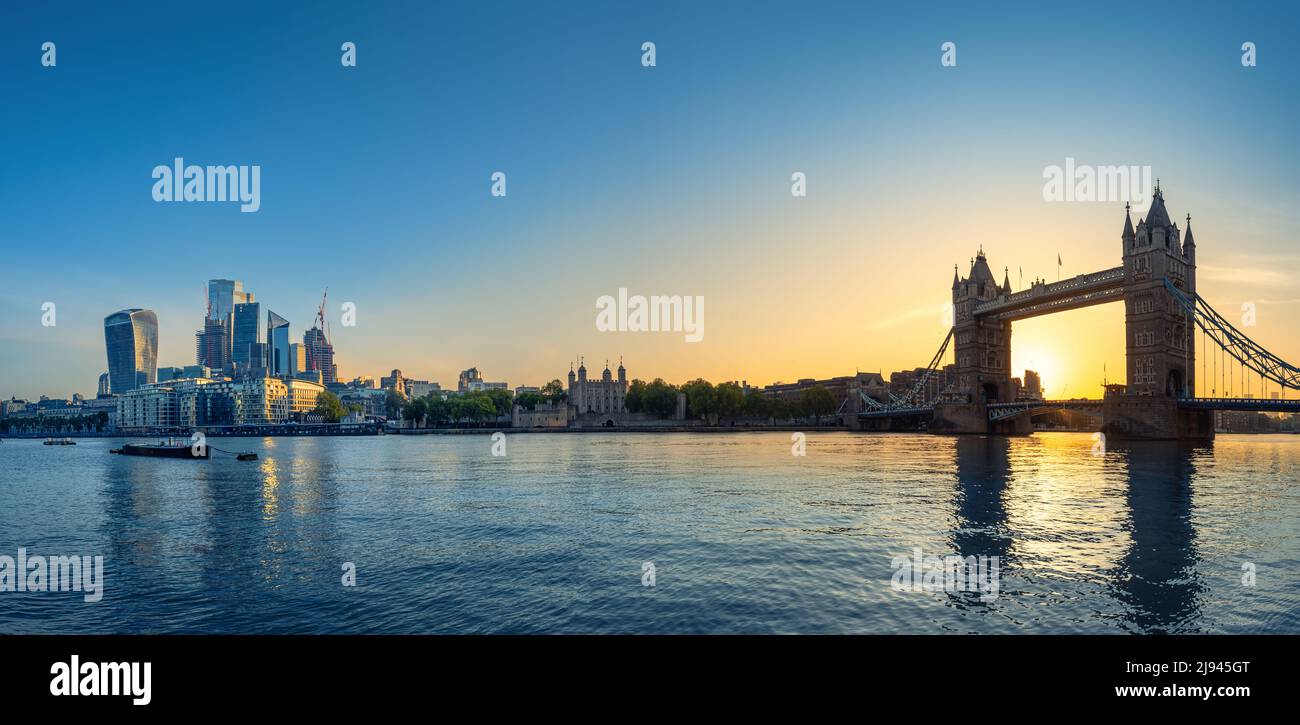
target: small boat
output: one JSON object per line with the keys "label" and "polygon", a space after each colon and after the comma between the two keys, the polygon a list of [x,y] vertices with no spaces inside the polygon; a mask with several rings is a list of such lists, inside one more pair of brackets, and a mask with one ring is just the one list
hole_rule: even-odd
{"label": "small boat", "polygon": [[237,454],[237,460],[242,461],[255,461],[259,459],[256,453],[247,452],[243,453]]}
{"label": "small boat", "polygon": [[139,456],[190,459],[209,459],[209,452],[206,446],[191,446],[188,441],[179,441],[167,440],[156,445],[144,444],[124,444],[121,448],[109,450],[112,453]]}
{"label": "small boat", "polygon": [[47,438],[43,443],[43,445],[76,445],[76,442],[69,438],[66,437],[61,439]]}

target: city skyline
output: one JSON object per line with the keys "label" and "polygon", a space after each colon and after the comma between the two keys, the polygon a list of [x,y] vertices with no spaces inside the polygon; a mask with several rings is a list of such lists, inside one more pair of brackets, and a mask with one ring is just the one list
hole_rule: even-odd
{"label": "city skyline", "polygon": [[[15,696],[144,709],[210,703],[302,709],[279,680],[374,711],[429,678],[373,666],[379,657],[428,649],[428,637],[540,636],[814,637],[829,644],[965,633],[1011,644],[1000,688],[1046,701],[1258,702],[1286,692],[1279,637],[1300,632],[1300,181],[1299,6],[1163,0],[1088,4],[735,0],[270,3],[234,0],[208,6],[52,1],[0,10],[0,149],[10,174],[0,174],[0,468],[0,631],[15,633]],[[940,659],[931,647],[908,662],[886,654],[877,670],[917,693],[934,687],[911,673]]]}
{"label": "city skyline", "polygon": [[[643,375],[679,382],[698,377],[762,384],[923,366],[945,335],[942,316],[954,264],[964,268],[981,244],[1000,280],[1005,269],[1013,288],[1114,266],[1124,217],[1122,201],[1045,203],[1043,169],[1068,163],[1149,165],[1164,181],[1174,220],[1192,214],[1201,251],[1200,293],[1227,316],[1255,304],[1254,337],[1288,360],[1300,358],[1300,303],[1287,287],[1300,273],[1293,228],[1300,183],[1291,171],[1297,103],[1287,79],[1298,70],[1281,24],[1263,9],[1230,17],[1213,7],[1153,4],[1142,22],[1095,16],[1057,25],[1043,8],[999,18],[955,6],[938,25],[922,10],[829,6],[813,42],[803,19],[776,4],[755,4],[743,33],[704,33],[731,18],[722,8],[635,9],[606,15],[565,8],[378,10],[363,19],[341,4],[323,4],[293,35],[243,27],[231,13],[200,39],[175,32],[187,19],[105,14],[95,33],[58,21],[59,8],[22,8],[12,29],[37,48],[52,23],[60,26],[58,68],[42,68],[22,42],[2,48],[13,106],[42,110],[0,119],[7,152],[24,174],[0,181],[10,279],[0,295],[0,395],[59,397],[93,391],[103,356],[95,329],[115,309],[148,308],[159,314],[159,365],[189,365],[202,311],[193,284],[211,278],[240,279],[298,332],[308,329],[322,290],[329,286],[331,333],[344,379],[400,368],[412,377],[448,382],[470,364],[516,384],[539,384],[563,375],[574,356],[628,358]],[[1099,397],[1102,378],[1123,379],[1123,311],[1111,305],[1015,324],[1012,370],[1037,369],[1052,395]],[[261,164],[261,207],[255,214],[222,204],[156,204],[149,170],[182,156],[193,163]],[[637,294],[699,295],[708,300],[708,336],[696,344],[668,334],[602,333],[595,329],[596,300],[622,288]],[[341,70],[336,49],[345,39],[358,43],[358,67]],[[1238,58],[1245,39],[1260,47],[1260,65],[1243,69]],[[268,106],[256,116],[230,112],[249,96]],[[640,45],[658,43],[658,66],[640,66]],[[958,66],[940,67],[940,45],[957,43]],[[491,197],[491,174],[508,174],[508,196]],[[338,325],[342,302],[356,304],[357,327]],[[485,55],[470,28],[492,27],[491,51]],[[790,177],[807,174],[807,197],[791,197]],[[57,304],[58,325],[40,325],[46,301]],[[86,138],[109,140],[113,152],[89,153]],[[1171,43],[1152,49],[1151,21]],[[180,59],[183,68],[153,62],[159,54]]]}

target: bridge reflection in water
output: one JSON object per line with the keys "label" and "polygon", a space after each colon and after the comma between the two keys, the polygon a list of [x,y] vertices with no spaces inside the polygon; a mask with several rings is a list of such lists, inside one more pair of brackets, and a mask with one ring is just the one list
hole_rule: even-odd
{"label": "bridge reflection in water", "polygon": [[[1111,448],[1090,462],[1108,475],[1084,476],[1088,463],[1068,470],[1056,470],[1058,439],[1039,439],[1040,445],[1001,436],[959,436],[954,444],[956,481],[952,523],[948,538],[952,551],[962,557],[998,556],[1004,596],[997,606],[1003,615],[1018,618],[1008,600],[1029,606],[1051,606],[1062,594],[1053,591],[1055,579],[1082,578],[1094,580],[1098,601],[1083,603],[1100,618],[1115,618],[1121,630],[1148,633],[1196,632],[1199,628],[1204,583],[1199,572],[1201,561],[1192,520],[1193,504],[1192,480],[1198,456],[1213,456],[1210,448],[1196,448],[1174,441],[1137,441]],[[966,609],[988,606],[973,594],[949,594],[951,604]],[[1091,518],[1079,518],[1080,503],[1095,500]],[[1043,450],[1026,455],[1026,445]],[[1060,599],[1063,608],[1080,605]],[[1025,608],[1026,619],[1038,617]]]}
{"label": "bridge reflection in water", "polygon": [[1200,613],[1199,597],[1204,588],[1199,575],[1199,558],[1192,521],[1193,499],[1191,480],[1195,470],[1195,449],[1169,440],[1131,443],[1113,451],[1120,456],[1126,473],[1130,544],[1111,585],[1117,599],[1126,606],[1133,629],[1143,632],[1185,632],[1193,629]]}

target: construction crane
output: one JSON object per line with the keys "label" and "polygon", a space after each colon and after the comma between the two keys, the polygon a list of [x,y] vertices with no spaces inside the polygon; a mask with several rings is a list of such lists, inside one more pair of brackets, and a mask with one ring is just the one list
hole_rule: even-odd
{"label": "construction crane", "polygon": [[315,326],[323,331],[326,343],[329,343],[329,337],[328,326],[325,315],[325,311],[327,303],[328,287],[326,287],[319,306],[316,317]]}

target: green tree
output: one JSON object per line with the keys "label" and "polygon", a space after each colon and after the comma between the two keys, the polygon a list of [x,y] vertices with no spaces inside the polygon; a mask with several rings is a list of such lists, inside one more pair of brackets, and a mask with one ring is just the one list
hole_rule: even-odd
{"label": "green tree", "polygon": [[407,402],[402,408],[402,417],[410,422],[411,427],[417,427],[427,416],[428,411],[426,399],[422,398],[417,398]]}
{"label": "green tree", "polygon": [[514,398],[514,404],[528,410],[534,410],[539,403],[543,402],[544,398],[537,392],[525,392]]}
{"label": "green tree", "polygon": [[385,396],[384,408],[388,418],[397,418],[405,404],[405,396],[395,390],[389,390]]}
{"label": "green tree", "polygon": [[555,379],[542,386],[541,394],[548,402],[557,403],[567,400],[567,393],[563,385],[559,379]]}
{"label": "green tree", "polygon": [[667,383],[661,378],[656,378],[646,387],[643,398],[643,411],[664,418],[672,415],[676,412],[678,388]]}
{"label": "green tree", "polygon": [[782,398],[775,398],[770,400],[767,406],[767,411],[774,421],[789,421],[793,415],[792,407],[788,401]]}
{"label": "green tree", "polygon": [[425,403],[427,419],[432,427],[436,427],[444,422],[450,421],[452,416],[452,407],[450,402],[446,398],[432,393],[424,398]]}
{"label": "green tree", "polygon": [[718,384],[715,389],[715,400],[717,413],[720,418],[733,419],[742,413],[744,409],[745,395],[739,384],[732,382]]}
{"label": "green tree", "polygon": [[455,396],[449,399],[450,415],[454,422],[477,422],[496,416],[496,409],[490,398],[479,390],[471,393]]}
{"label": "green tree", "polygon": [[771,399],[754,391],[750,391],[747,395],[744,396],[743,407],[744,414],[748,417],[760,419],[768,419],[772,414],[773,407]]}
{"label": "green tree", "polygon": [[835,411],[835,404],[832,394],[823,386],[817,385],[803,391],[801,401],[804,414],[813,416],[819,425],[822,417]]}
{"label": "green tree", "polygon": [[481,391],[476,391],[466,396],[464,412],[467,419],[477,423],[496,416],[496,407],[491,398]]}
{"label": "green tree", "polygon": [[681,390],[686,394],[687,402],[687,413],[688,417],[703,419],[710,423],[712,417],[716,416],[718,408],[717,404],[716,391],[713,385],[700,377],[683,385]]}
{"label": "green tree", "polygon": [[316,400],[316,404],[313,412],[322,415],[324,421],[328,423],[338,423],[342,417],[346,414],[346,409],[338,397],[334,394],[328,391],[322,391],[318,396]]}
{"label": "green tree", "polygon": [[647,384],[643,380],[637,379],[633,379],[630,384],[624,399],[625,408],[631,413],[641,413],[644,409]]}
{"label": "green tree", "polygon": [[488,398],[494,408],[496,416],[507,416],[511,414],[514,396],[513,392],[505,389],[491,389],[485,391]]}

